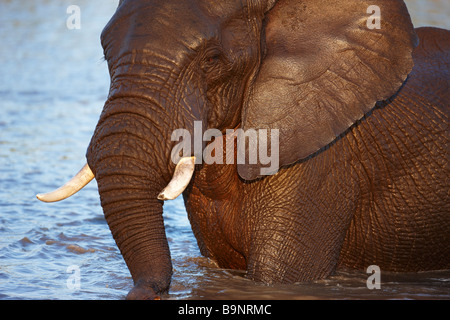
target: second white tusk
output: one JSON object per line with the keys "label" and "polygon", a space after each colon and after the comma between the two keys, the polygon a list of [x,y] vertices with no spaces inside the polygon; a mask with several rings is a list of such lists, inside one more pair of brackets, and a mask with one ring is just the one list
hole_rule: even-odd
{"label": "second white tusk", "polygon": [[64,185],[56,190],[48,193],[43,194],[39,194],[35,197],[44,202],[55,202],[63,200],[71,196],[80,190],[90,182],[94,177],[93,173],[87,164],[73,177],[73,178]]}
{"label": "second white tusk", "polygon": [[186,188],[189,184],[195,169],[195,162],[196,158],[194,157],[187,157],[181,158],[176,167],[171,181],[169,183],[160,193],[157,198],[160,200],[172,200],[178,197]]}

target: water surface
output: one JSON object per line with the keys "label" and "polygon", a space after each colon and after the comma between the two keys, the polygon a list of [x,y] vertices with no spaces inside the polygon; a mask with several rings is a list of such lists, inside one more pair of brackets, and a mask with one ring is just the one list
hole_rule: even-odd
{"label": "water surface", "polygon": [[[99,42],[100,32],[115,10],[118,1],[97,1],[77,0],[76,4],[81,8],[81,30],[70,30],[66,28],[67,9],[74,1],[49,0],[17,1],[0,0],[0,66],[0,175],[0,299],[123,299],[133,284],[127,268],[112,238],[101,209],[95,180],[81,192],[66,201],[53,204],[45,204],[36,200],[35,194],[54,189],[71,177],[85,162],[85,152],[108,92],[109,78]],[[342,271],[329,279],[306,284],[267,286],[256,284],[244,278],[244,272],[218,269],[213,262],[201,256],[187,218],[182,199],[166,203],[164,215],[174,266],[174,274],[169,299],[347,299],[374,298],[415,299],[450,298],[450,271],[444,271],[413,274],[382,274],[381,290],[369,290],[366,285],[368,275],[363,271]],[[447,1],[409,1],[408,3],[416,25],[437,25],[449,28],[449,7]],[[73,265],[80,271],[80,288],[73,288]]]}

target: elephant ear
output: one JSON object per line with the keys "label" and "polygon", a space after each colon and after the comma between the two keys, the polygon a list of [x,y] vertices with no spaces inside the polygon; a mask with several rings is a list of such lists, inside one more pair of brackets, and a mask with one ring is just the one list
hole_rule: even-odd
{"label": "elephant ear", "polygon": [[[403,1],[391,0],[280,0],[265,16],[265,41],[266,51],[259,70],[250,89],[242,114],[242,129],[257,129],[279,130],[279,166],[287,165],[309,156],[329,144],[372,109],[378,101],[389,98],[399,90],[413,66],[412,51],[418,43],[409,14]],[[259,177],[263,165],[259,163],[239,165],[238,172],[242,178],[250,180]],[[247,146],[245,153],[257,153],[255,146]]]}

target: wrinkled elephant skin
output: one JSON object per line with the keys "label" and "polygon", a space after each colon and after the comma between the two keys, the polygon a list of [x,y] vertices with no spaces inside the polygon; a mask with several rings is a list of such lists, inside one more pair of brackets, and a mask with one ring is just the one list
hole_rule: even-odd
{"label": "wrinkled elephant skin", "polygon": [[[127,264],[135,285],[128,299],[156,299],[168,291],[172,273],[171,257],[164,229],[163,200],[174,198],[182,192],[191,224],[202,254],[216,261],[223,268],[246,269],[248,278],[266,283],[290,283],[325,278],[341,267],[364,270],[371,265],[378,265],[382,270],[415,271],[450,268],[450,229],[448,143],[450,32],[439,28],[414,28],[403,1],[359,0],[323,0],[137,1],[123,0],[102,34],[101,39],[111,77],[110,92],[87,152],[87,164],[98,183],[102,207],[113,236]],[[236,128],[262,130],[279,134],[278,154],[279,172],[262,176],[263,161],[237,164],[237,152],[224,154],[232,163],[205,163],[196,148],[211,145],[209,141],[185,146],[191,160],[185,168],[176,168],[172,152],[178,141],[172,141],[173,131],[183,129],[194,136],[200,130],[216,129],[224,135],[211,143],[228,142],[225,131]],[[369,28],[367,7],[376,5],[381,11],[380,28]],[[248,144],[243,151],[247,155],[254,150]],[[175,171],[178,180],[171,180]]]}

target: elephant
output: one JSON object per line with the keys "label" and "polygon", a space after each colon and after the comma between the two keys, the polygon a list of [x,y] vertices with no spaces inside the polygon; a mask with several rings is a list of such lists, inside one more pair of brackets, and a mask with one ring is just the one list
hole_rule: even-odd
{"label": "elephant", "polygon": [[[172,263],[162,215],[164,202],[182,194],[190,223],[202,255],[216,261],[219,267],[245,270],[249,279],[267,284],[304,282],[327,278],[340,268],[362,270],[376,264],[382,271],[413,272],[450,268],[450,232],[448,126],[450,31],[429,27],[414,28],[405,4],[400,0],[268,0],[188,1],[122,0],[100,36],[111,79],[110,91],[86,153],[87,164],[74,178],[56,191],[37,195],[44,202],[59,201],[75,193],[95,177],[105,218],[133,279],[134,286],[127,295],[127,299],[156,299],[168,294],[172,275]],[[268,165],[261,160],[245,161],[263,143],[277,158],[278,166],[273,173],[261,174]],[[180,128],[193,135],[213,129],[220,133],[198,143],[189,141],[179,151],[180,139],[173,139],[173,133]],[[225,133],[238,131],[277,134],[278,139],[268,147],[261,134],[252,147],[248,135],[239,149],[236,136]],[[203,152],[211,145],[233,146],[221,155],[226,161],[207,162]],[[241,154],[244,161],[236,161]]]}

